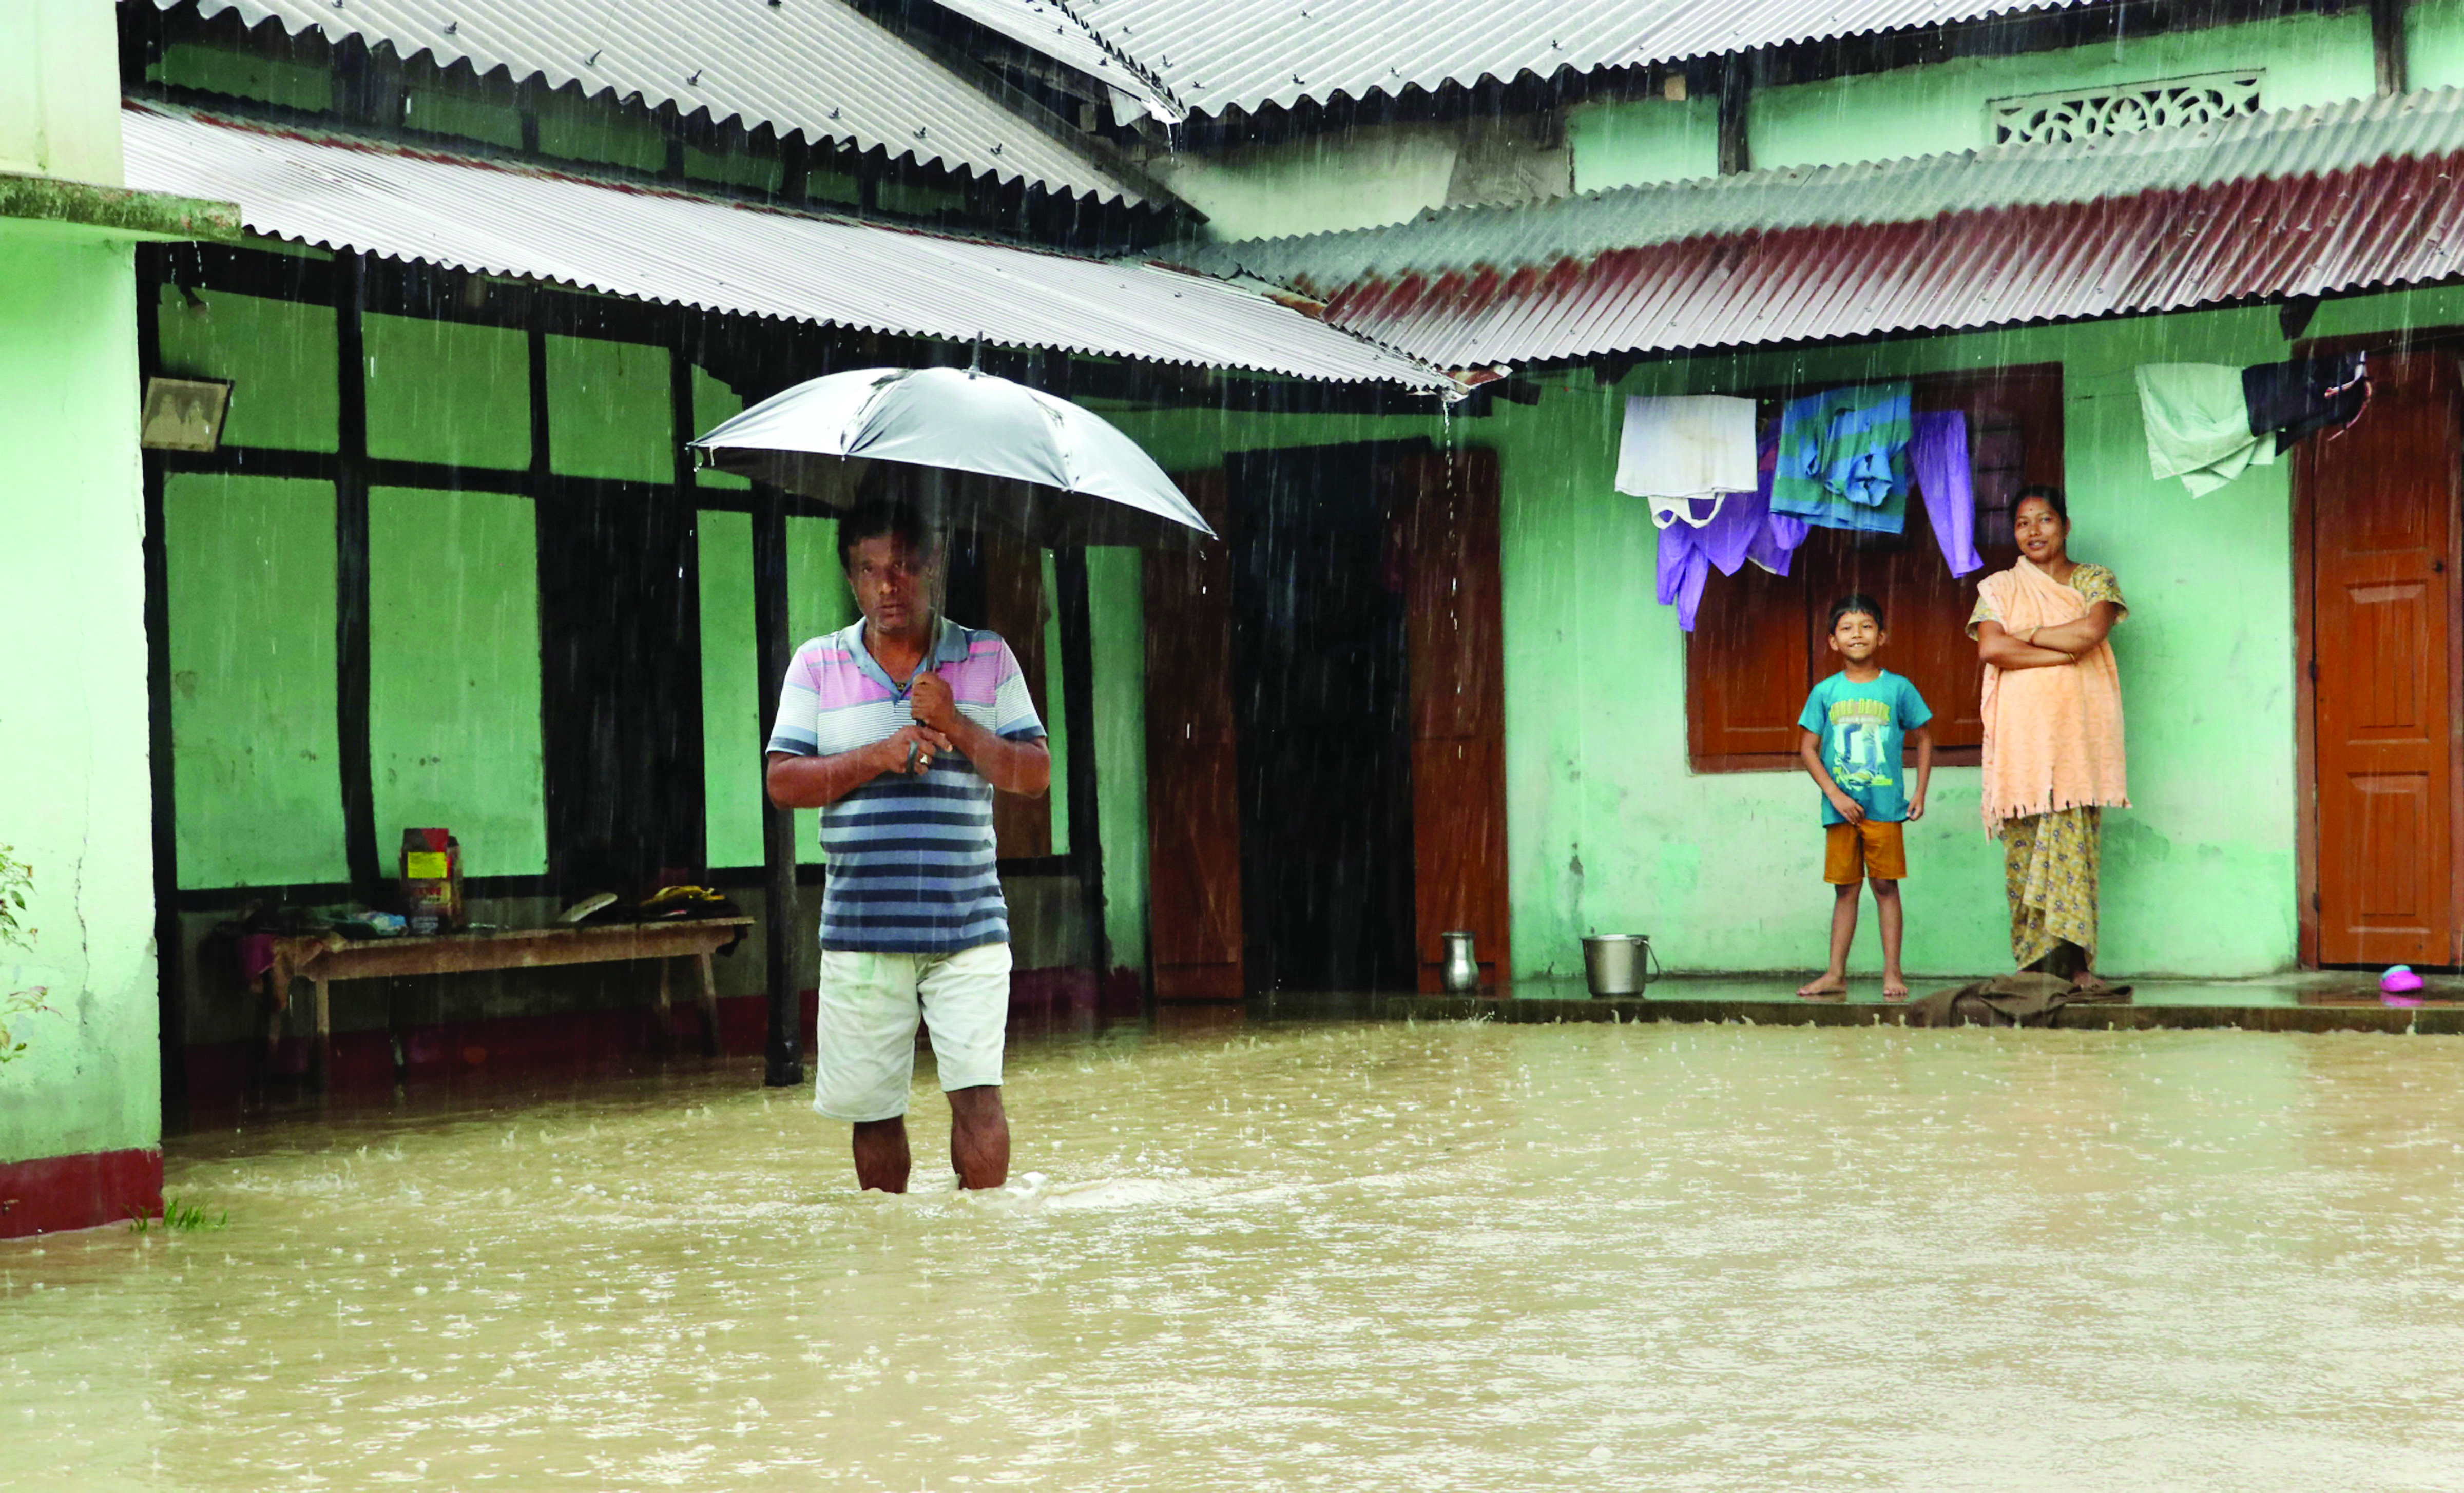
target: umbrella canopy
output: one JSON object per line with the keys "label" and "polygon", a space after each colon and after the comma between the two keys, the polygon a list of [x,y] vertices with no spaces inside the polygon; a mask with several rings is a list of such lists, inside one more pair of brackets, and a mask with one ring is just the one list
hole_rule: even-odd
{"label": "umbrella canopy", "polygon": [[1184,545],[1215,536],[1199,514],[1150,457],[1115,427],[1081,407],[1008,380],[969,370],[939,368],[865,369],[829,375],[794,386],[728,420],[691,444],[712,467],[805,494],[842,511],[853,504],[859,458],[974,474],[988,480],[949,483],[920,501],[945,523],[1014,534],[1038,545],[1085,544]]}

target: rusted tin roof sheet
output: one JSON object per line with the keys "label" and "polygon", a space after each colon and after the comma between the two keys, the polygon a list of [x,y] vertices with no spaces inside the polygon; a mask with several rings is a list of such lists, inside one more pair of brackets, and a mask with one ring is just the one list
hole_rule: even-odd
{"label": "rusted tin roof sheet", "polygon": [[1464,367],[1613,353],[1743,345],[2172,310],[2254,296],[2419,283],[2455,274],[2464,236],[2464,91],[2445,90],[2255,118],[2202,132],[2142,136],[2087,146],[2016,146],[1949,157],[1631,188],[1514,213],[1451,211],[1386,231],[1207,247],[1190,256],[1200,268],[1257,275],[1327,299],[1330,319],[1445,367]]}
{"label": "rusted tin roof sheet", "polygon": [[1264,296],[1169,266],[1115,263],[813,215],[325,135],[314,135],[133,103],[122,110],[128,182],[133,187],[236,201],[250,231],[300,243],[558,283],[637,299],[894,333],[1247,370],[1334,382],[1389,382],[1435,391],[1454,386],[1441,375]]}
{"label": "rusted tin roof sheet", "polygon": [[1646,64],[2083,4],[2087,0],[1418,0],[1406,6],[1392,0],[1064,0],[1095,33],[1155,72],[1179,100],[1200,113],[1406,93],[1410,89]]}
{"label": "rusted tin roof sheet", "polygon": [[165,11],[190,5],[208,17],[234,11],[251,27],[272,19],[295,35],[313,27],[333,41],[351,36],[388,45],[406,60],[428,55],[440,68],[464,63],[482,76],[501,69],[517,82],[538,78],[554,89],[577,83],[585,96],[608,95],[753,128],[768,124],[780,137],[840,144],[1005,182],[1019,180],[1061,193],[1136,203],[1142,198],[1129,184],[1056,136],[1045,133],[914,46],[839,0],[151,0]]}
{"label": "rusted tin roof sheet", "polygon": [[1183,262],[1217,274],[1251,274],[1306,290],[1333,291],[1367,276],[1450,271],[1471,266],[1509,270],[1692,238],[1790,229],[1914,221],[1948,212],[2087,202],[2134,193],[2347,169],[2381,160],[2464,151],[2464,90],[2445,89],[2267,113],[2202,127],[2160,130],[2074,143],[2017,144],[1919,159],[1770,170],[1606,190],[1511,209],[1477,208],[1428,210],[1410,223],[1370,230],[1194,245],[1173,251]]}

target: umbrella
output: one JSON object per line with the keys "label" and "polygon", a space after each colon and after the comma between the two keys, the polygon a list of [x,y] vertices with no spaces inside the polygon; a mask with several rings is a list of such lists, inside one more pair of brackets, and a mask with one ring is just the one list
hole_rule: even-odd
{"label": "umbrella", "polygon": [[866,369],[829,375],[794,386],[732,418],[690,444],[709,466],[811,496],[838,511],[852,507],[864,458],[970,474],[924,499],[945,524],[1007,532],[1043,547],[1069,544],[1186,545],[1216,537],[1199,514],[1149,456],[1118,429],[1089,410],[1013,382],[969,369]]}

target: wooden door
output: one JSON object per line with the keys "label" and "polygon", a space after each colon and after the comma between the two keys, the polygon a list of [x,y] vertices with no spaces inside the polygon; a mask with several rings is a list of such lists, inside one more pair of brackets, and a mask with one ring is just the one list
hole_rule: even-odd
{"label": "wooden door", "polygon": [[2372,356],[2374,397],[2363,419],[2344,435],[2305,442],[2300,472],[2311,519],[2313,756],[2316,783],[2317,957],[2325,964],[2456,963],[2457,929],[2453,869],[2456,731],[2453,560],[2457,538],[2459,459],[2464,459],[2455,362],[2445,353]]}
{"label": "wooden door", "polygon": [[1392,511],[1401,530],[1404,568],[1415,875],[1415,939],[1419,989],[1440,989],[1445,931],[1470,931],[1485,983],[1510,977],[1504,738],[1499,466],[1493,450],[1473,450],[1408,456],[1388,468]]}
{"label": "wooden door", "polygon": [[[1154,990],[1158,1001],[1239,1000],[1244,993],[1238,762],[1231,686],[1232,607],[1229,544],[1217,541],[1192,554],[1151,552],[1144,560],[1150,852],[1150,932]],[[1228,489],[1222,471],[1178,474],[1175,479],[1219,535],[1228,536]]]}

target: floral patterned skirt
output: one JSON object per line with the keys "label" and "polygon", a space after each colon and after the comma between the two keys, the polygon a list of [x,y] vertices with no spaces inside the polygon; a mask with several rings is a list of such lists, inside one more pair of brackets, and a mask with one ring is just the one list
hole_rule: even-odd
{"label": "floral patterned skirt", "polygon": [[2023,969],[2057,952],[2063,943],[2075,945],[2092,960],[2098,939],[2098,883],[2101,854],[2100,808],[2087,806],[2007,821],[2002,826],[2006,862],[2006,890],[2011,911],[2013,948],[2015,963]]}

